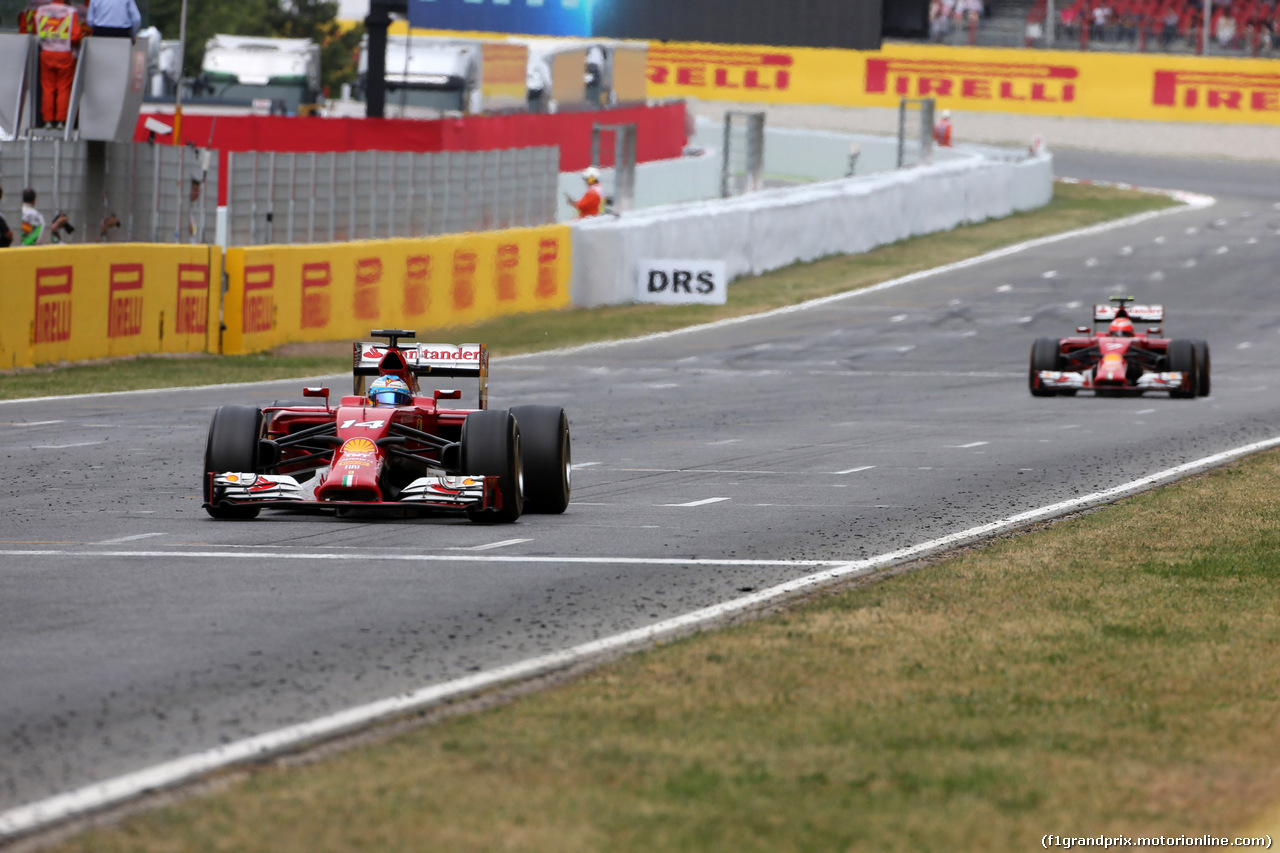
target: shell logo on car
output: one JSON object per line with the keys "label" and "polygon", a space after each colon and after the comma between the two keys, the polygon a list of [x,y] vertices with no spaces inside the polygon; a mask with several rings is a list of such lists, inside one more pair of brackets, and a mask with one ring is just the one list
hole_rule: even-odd
{"label": "shell logo on car", "polygon": [[352,438],[345,442],[342,447],[343,454],[360,453],[376,453],[376,448],[373,441],[367,438]]}

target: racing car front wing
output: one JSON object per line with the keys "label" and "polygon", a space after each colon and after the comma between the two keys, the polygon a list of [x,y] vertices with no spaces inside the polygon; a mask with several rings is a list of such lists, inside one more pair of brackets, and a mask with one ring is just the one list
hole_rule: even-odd
{"label": "racing car front wing", "polygon": [[[1184,372],[1144,372],[1133,385],[1123,386],[1106,385],[1101,387],[1111,390],[1163,391],[1178,391],[1183,389],[1186,376]],[[1042,371],[1038,373],[1040,386],[1050,389],[1066,389],[1097,390],[1099,386],[1094,385],[1092,373],[1082,372]]]}
{"label": "racing car front wing", "polygon": [[499,506],[499,476],[470,476],[430,475],[416,479],[402,490],[397,501],[376,502],[324,501],[309,498],[301,485],[293,476],[230,472],[220,474],[210,473],[209,505],[232,505],[283,508],[365,507],[369,508],[414,506],[422,509],[445,511],[485,510]]}

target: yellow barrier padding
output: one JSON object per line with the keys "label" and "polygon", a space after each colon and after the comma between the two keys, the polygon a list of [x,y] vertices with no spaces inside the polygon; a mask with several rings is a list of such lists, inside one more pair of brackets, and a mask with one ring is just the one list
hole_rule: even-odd
{"label": "yellow barrier padding", "polygon": [[1124,54],[889,44],[879,51],[754,47],[676,43],[650,44],[647,69],[650,98],[697,97],[701,99],[786,104],[816,104],[855,107],[897,107],[900,98],[934,97],[939,108],[1019,114],[1196,122],[1280,124],[1280,66],[1272,60],[1143,54]]}
{"label": "yellow barrier padding", "polygon": [[224,351],[229,354],[257,352],[287,343],[361,338],[376,328],[433,328],[467,324],[501,315],[564,308],[570,303],[570,229],[564,225],[435,237],[296,246],[266,246],[229,249],[227,253],[228,290],[226,295]]}
{"label": "yellow barrier padding", "polygon": [[29,247],[0,249],[0,370],[63,361],[81,361],[107,357],[159,353],[216,352],[218,348],[221,278],[221,252],[210,246],[165,246],[148,244]]}

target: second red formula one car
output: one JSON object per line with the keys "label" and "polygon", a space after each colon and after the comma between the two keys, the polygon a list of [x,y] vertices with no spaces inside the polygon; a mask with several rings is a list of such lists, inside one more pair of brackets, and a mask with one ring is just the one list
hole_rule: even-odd
{"label": "second red formula one car", "polygon": [[[279,402],[264,408],[228,404],[216,410],[209,429],[205,459],[204,508],[216,519],[250,519],[264,508],[378,512],[399,515],[421,512],[462,512],[475,521],[513,522],[525,511],[561,514],[570,502],[570,428],[562,407],[530,404],[497,411],[488,408],[488,352],[482,344],[401,344],[413,331],[385,330],[370,333],[390,343],[355,343],[353,353],[354,393],[331,406],[328,388],[308,388],[302,393],[321,402]],[[463,377],[479,379],[478,408],[449,407],[446,402],[461,399],[461,390],[442,388],[440,380]]]}
{"label": "second red formula one car", "polygon": [[[1031,349],[1029,379],[1030,393],[1035,396],[1074,395],[1080,390],[1089,390],[1100,396],[1140,395],[1149,391],[1167,392],[1171,398],[1192,398],[1210,394],[1210,349],[1204,340],[1163,338],[1160,327],[1152,326],[1139,334],[1133,322],[1162,323],[1164,316],[1163,305],[1132,306],[1133,297],[1112,297],[1109,305],[1094,305],[1094,327],[1081,326],[1076,329],[1080,336],[1058,339],[1037,337]],[[1109,323],[1106,331],[1098,331],[1099,323]]]}

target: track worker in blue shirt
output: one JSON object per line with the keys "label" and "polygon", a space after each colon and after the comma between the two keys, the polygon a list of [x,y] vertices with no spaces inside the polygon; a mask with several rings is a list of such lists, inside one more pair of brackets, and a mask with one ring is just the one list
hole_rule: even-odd
{"label": "track worker in blue shirt", "polygon": [[86,21],[93,37],[111,37],[130,38],[137,33],[141,25],[141,17],[135,0],[90,0],[86,17]]}

